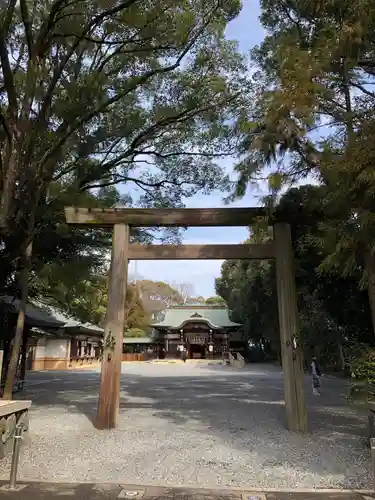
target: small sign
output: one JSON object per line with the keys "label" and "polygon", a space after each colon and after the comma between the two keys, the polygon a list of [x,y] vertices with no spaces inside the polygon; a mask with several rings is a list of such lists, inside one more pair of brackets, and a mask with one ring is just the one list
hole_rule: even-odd
{"label": "small sign", "polygon": [[138,491],[132,490],[128,490],[122,489],[120,493],[117,498],[125,498],[123,499],[130,498],[128,499],[133,498],[138,499],[142,498],[144,494],[144,490],[136,490]]}
{"label": "small sign", "polygon": [[245,493],[247,494],[242,494],[242,500],[266,500],[266,498],[265,494],[261,493]]}
{"label": "small sign", "polygon": [[206,344],[206,337],[204,336],[188,336],[188,340],[190,344],[195,344],[202,345]]}

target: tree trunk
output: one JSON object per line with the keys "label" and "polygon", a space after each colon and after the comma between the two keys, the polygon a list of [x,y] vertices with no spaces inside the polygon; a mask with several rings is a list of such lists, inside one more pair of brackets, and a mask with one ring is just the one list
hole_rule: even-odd
{"label": "tree trunk", "polygon": [[25,328],[23,334],[22,345],[21,356],[21,360],[20,379],[24,381],[26,377],[27,365],[28,343],[29,337],[29,328]]}
{"label": "tree trunk", "polygon": [[6,142],[5,151],[5,166],[4,164],[5,175],[3,181],[2,191],[0,199],[0,230],[6,231],[9,224],[11,208],[18,173],[16,151],[12,145]]}
{"label": "tree trunk", "polygon": [[337,348],[338,346],[338,351],[340,366],[341,371],[343,372],[345,369],[346,364],[343,350],[343,346],[341,341],[338,341]]}
{"label": "tree trunk", "polygon": [[4,345],[3,364],[1,379],[2,384],[3,383],[5,382],[8,370],[10,354],[12,346],[11,341],[7,341]]}
{"label": "tree trunk", "polygon": [[2,380],[3,367],[4,353],[4,351],[3,350],[0,350],[0,384]]}
{"label": "tree trunk", "polygon": [[10,360],[8,368],[5,386],[4,390],[3,399],[8,400],[12,400],[12,395],[13,385],[16,375],[18,364],[25,320],[25,316],[28,297],[28,279],[30,259],[32,250],[32,242],[27,246],[22,259],[22,265],[20,275],[20,280],[21,296],[17,321],[14,339],[12,347]]}
{"label": "tree trunk", "polygon": [[372,323],[374,333],[375,335],[375,256],[369,252],[367,255],[365,260],[366,264],[366,270],[368,277],[368,282],[367,286],[370,306],[371,311]]}

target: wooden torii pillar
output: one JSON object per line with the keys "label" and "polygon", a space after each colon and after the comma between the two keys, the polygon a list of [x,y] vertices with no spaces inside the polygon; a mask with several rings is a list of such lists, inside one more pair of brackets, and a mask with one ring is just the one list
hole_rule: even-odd
{"label": "wooden torii pillar", "polygon": [[248,226],[258,217],[266,215],[264,208],[178,209],[90,209],[67,207],[65,211],[67,223],[85,227],[109,228],[113,231],[111,264],[110,269],[108,299],[104,339],[97,421],[96,426],[101,429],[117,428],[119,414],[121,365],[128,266],[129,260],[216,259],[276,259],[277,288],[286,414],[286,427],[292,431],[303,432],[307,431],[307,415],[304,391],[304,378],[301,349],[299,345],[299,326],[294,273],[293,254],[290,225],[276,220],[274,226],[274,240],[266,243],[258,244],[223,245],[145,245],[129,244],[130,227],[161,227],[166,226],[183,227],[232,226]]}
{"label": "wooden torii pillar", "polygon": [[274,236],[276,255],[276,274],[281,348],[281,352],[284,380],[284,391],[287,428],[292,431],[307,432],[307,411],[304,390],[304,376],[301,347],[299,341],[300,333],[295,280],[295,274],[291,232],[290,225],[285,223],[275,223],[274,228]]}
{"label": "wooden torii pillar", "polygon": [[100,429],[107,429],[116,428],[118,424],[120,399],[120,383],[124,328],[126,296],[128,275],[128,265],[129,225],[121,224],[115,224],[113,229],[111,261],[109,275],[108,298],[103,346],[98,410],[96,427]]}

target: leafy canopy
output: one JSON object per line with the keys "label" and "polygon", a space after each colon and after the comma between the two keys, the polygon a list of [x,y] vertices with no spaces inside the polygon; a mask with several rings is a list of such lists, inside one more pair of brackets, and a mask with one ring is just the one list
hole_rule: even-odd
{"label": "leafy canopy", "polygon": [[330,0],[326,2],[297,0],[261,0],[261,21],[266,33],[264,41],[253,50],[252,56],[258,70],[254,77],[257,97],[248,112],[238,123],[238,133],[242,136],[241,159],[236,168],[240,177],[236,194],[243,195],[247,184],[263,176],[263,168],[268,165],[271,169],[264,175],[269,179],[271,189],[278,191],[283,184],[293,182],[309,174],[324,180],[326,175],[322,168],[326,160],[341,154],[347,143],[348,136],[374,114],[375,94],[372,89],[375,72],[375,6],[370,0],[356,0],[352,1]]}
{"label": "leafy canopy", "polygon": [[196,0],[172,2],[168,0],[82,0],[78,2],[51,0],[42,3],[36,0],[11,1],[1,9],[0,52],[2,71],[0,78],[0,125],[1,177],[0,224],[4,231],[11,231],[13,218],[29,221],[36,205],[47,196],[46,188],[52,182],[73,185],[80,191],[122,182],[132,187],[128,202],[134,195],[138,204],[160,206],[181,205],[184,197],[200,191],[226,187],[228,182],[215,159],[233,152],[234,141],[230,124],[241,102],[241,93],[245,79],[243,62],[234,43],[224,38],[226,24],[237,15],[240,9],[240,0],[226,0],[222,2]]}
{"label": "leafy canopy", "polygon": [[[316,247],[315,240],[320,234],[320,223],[325,214],[320,208],[324,199],[324,188],[308,185],[289,190],[280,200],[279,208],[296,222],[292,227],[292,236],[295,254],[297,298],[301,324],[301,336],[305,357],[309,360],[313,354],[320,356],[322,362],[331,368],[342,369],[346,357],[356,344],[373,344],[370,309],[365,292],[359,290],[360,270],[355,275],[343,277],[333,274],[319,273],[317,269],[329,250]],[[243,324],[246,336],[253,341],[268,340],[276,354],[279,350],[279,332],[275,268],[272,262],[244,261],[225,261],[222,267],[221,276],[216,281],[216,290],[226,301],[233,314],[233,319]],[[260,241],[260,235],[252,234],[249,241]],[[262,238],[267,239],[269,234],[264,233]]]}

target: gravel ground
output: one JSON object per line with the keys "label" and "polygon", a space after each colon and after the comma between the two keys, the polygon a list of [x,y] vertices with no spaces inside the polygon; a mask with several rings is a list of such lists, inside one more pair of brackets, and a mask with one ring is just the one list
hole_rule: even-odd
{"label": "gravel ground", "polygon": [[[121,483],[197,486],[201,487],[288,488],[366,488],[371,487],[370,454],[365,444],[366,416],[347,406],[344,395],[346,391],[345,382],[334,379],[324,379],[323,395],[319,397],[308,396],[310,433],[304,436],[288,432],[284,427],[284,417],[282,376],[278,369],[252,365],[240,371],[226,366],[178,365],[130,363],[122,366],[120,427],[114,431],[97,431],[90,422],[96,413],[99,373],[95,371],[32,373],[22,398],[34,400],[31,415],[31,432],[32,444],[24,447],[20,463],[20,478],[26,480],[88,481],[96,482],[117,481]],[[6,478],[9,472],[9,462],[0,471],[0,478]],[[310,382],[306,379],[306,388],[310,395]]]}

